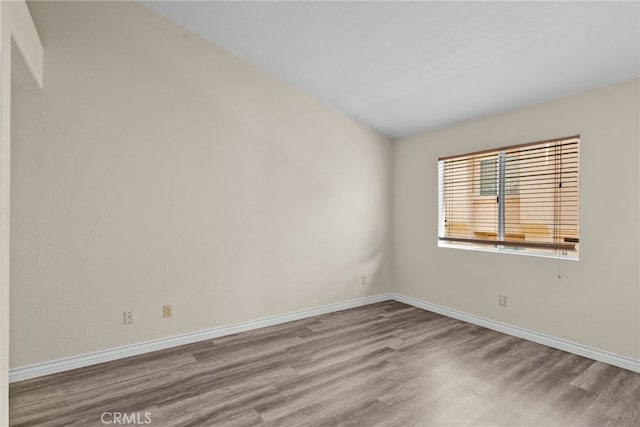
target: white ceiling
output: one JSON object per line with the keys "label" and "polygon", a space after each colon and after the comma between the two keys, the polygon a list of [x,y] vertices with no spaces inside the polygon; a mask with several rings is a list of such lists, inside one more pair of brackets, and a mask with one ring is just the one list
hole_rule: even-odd
{"label": "white ceiling", "polygon": [[142,3],[153,10],[277,78],[340,110],[393,139],[615,83],[640,76],[640,2],[249,2],[164,1]]}

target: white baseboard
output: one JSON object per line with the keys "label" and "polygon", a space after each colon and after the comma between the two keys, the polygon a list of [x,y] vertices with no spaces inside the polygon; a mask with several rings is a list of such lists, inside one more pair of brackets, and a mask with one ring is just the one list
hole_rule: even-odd
{"label": "white baseboard", "polygon": [[391,298],[396,301],[407,304],[426,310],[504,333],[568,352],[636,372],[640,372],[640,360],[620,355],[537,332],[514,326],[460,311],[402,295],[396,293],[392,293]]}
{"label": "white baseboard", "polygon": [[366,297],[294,312],[208,329],[129,345],[35,364],[11,369],[9,371],[9,382],[15,382],[101,363],[191,343],[269,326],[357,307],[390,300],[391,294],[382,294],[374,296]]}
{"label": "white baseboard", "polygon": [[114,360],[200,341],[306,318],[385,301],[393,300],[426,310],[548,346],[640,373],[640,360],[616,354],[533,331],[499,322],[396,293],[387,293],[279,315],[184,334],[70,357],[11,369],[9,371],[9,382],[16,382]]}

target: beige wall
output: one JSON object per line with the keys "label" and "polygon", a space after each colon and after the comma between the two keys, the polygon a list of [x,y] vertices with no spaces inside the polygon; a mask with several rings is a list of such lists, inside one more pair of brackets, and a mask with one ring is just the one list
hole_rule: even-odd
{"label": "beige wall", "polygon": [[[394,150],[394,290],[405,295],[623,355],[640,357],[639,290],[638,264],[639,258],[639,175],[639,79],[618,85],[413,137],[396,142]],[[442,156],[575,134],[581,134],[580,261],[559,261],[554,259],[441,248],[437,248],[437,159]],[[507,295],[508,308],[498,307],[498,295]]]}
{"label": "beige wall", "polygon": [[[13,59],[22,60],[23,69],[30,71],[22,74],[24,84],[33,86],[42,85],[43,77],[43,49],[33,22],[25,2],[21,1],[0,2],[0,151],[0,426],[8,425],[8,388],[9,344],[10,254],[10,204],[11,150],[11,103],[12,69]],[[28,73],[33,79],[25,78]]]}
{"label": "beige wall", "polygon": [[[14,147],[12,163],[11,367],[15,367],[376,294],[389,291],[391,142],[194,36],[140,6],[130,3],[73,3],[45,2],[28,4],[45,47],[45,89],[37,90],[19,78],[14,87]],[[136,324],[124,327],[122,312],[134,308]],[[174,318],[162,319],[162,304],[173,304]],[[371,284],[362,287],[360,276],[367,274]],[[15,74],[22,76],[28,71],[17,65]]]}

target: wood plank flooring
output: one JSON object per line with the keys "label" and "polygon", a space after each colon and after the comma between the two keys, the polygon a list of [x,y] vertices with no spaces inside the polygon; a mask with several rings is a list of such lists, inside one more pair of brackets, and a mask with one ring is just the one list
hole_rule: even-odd
{"label": "wood plank flooring", "polygon": [[[103,426],[101,415],[106,412],[127,414],[138,422],[151,421],[151,426],[485,426],[640,426],[640,374],[621,369],[406,305],[390,301],[311,318],[12,384],[10,388],[10,421],[12,426]],[[104,421],[115,421],[108,413]]]}

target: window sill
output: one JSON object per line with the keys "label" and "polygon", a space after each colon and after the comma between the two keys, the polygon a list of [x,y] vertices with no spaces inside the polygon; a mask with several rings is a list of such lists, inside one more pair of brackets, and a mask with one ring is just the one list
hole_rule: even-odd
{"label": "window sill", "polygon": [[516,249],[512,247],[501,247],[478,245],[468,244],[452,243],[438,240],[438,247],[443,248],[469,250],[474,251],[500,253],[503,254],[520,255],[556,259],[574,261],[579,261],[579,254],[570,252],[565,255],[560,253],[552,253],[547,250],[543,250],[531,248],[520,248]]}

